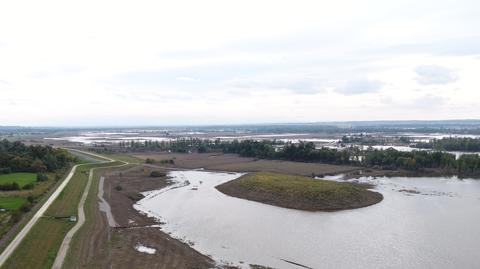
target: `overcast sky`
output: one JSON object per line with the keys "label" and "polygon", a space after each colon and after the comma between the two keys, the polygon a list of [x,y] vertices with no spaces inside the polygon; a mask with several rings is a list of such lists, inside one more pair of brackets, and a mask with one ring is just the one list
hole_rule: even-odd
{"label": "overcast sky", "polygon": [[480,118],[480,1],[442,0],[295,1],[225,1],[66,1],[1,1],[0,9],[0,125],[149,125],[332,121],[353,120],[442,119]]}

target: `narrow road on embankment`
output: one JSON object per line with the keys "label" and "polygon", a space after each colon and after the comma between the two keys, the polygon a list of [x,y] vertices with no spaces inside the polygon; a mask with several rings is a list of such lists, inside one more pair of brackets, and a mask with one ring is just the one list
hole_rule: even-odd
{"label": "narrow road on embankment", "polygon": [[[88,195],[91,185],[93,178],[94,170],[100,168],[107,168],[120,167],[130,164],[127,162],[119,161],[124,164],[110,166],[106,166],[95,168],[91,168],[89,171],[89,176],[88,181],[78,206],[78,219],[75,225],[66,235],[57,253],[57,255],[53,265],[51,268],[54,269],[61,269],[66,256],[70,247],[71,241],[74,236],[78,230],[82,227],[85,222],[85,218],[84,205]],[[104,163],[112,163],[116,161],[114,160],[103,156],[97,155],[95,156],[110,160]]]}
{"label": "narrow road on embankment", "polygon": [[[68,175],[58,187],[50,196],[47,200],[34,215],[30,220],[15,237],[4,250],[0,255],[0,267],[2,266],[15,250],[33,227],[43,215],[68,184],[75,173],[78,167],[86,164],[78,164],[73,166]],[[77,224],[72,228],[72,230],[76,229],[74,233],[80,228],[84,221],[83,205],[85,201],[83,195],[79,205],[79,220]],[[95,157],[108,160],[101,163],[108,163],[115,162],[115,160],[106,157],[91,153],[77,150],[75,151]],[[90,171],[89,181],[86,191],[88,195],[88,188],[90,185],[92,174],[92,168]],[[60,248],[59,253],[65,248],[62,242],[62,247]],[[80,215],[82,215],[82,224],[80,224]],[[122,166],[129,163],[123,162]],[[84,193],[85,199],[87,195]],[[69,242],[68,241],[67,248],[68,249]],[[76,228],[79,224],[80,227]]]}

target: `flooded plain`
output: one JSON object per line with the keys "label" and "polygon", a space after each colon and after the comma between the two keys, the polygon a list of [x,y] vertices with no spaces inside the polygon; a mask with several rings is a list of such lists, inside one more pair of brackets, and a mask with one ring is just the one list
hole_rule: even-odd
{"label": "flooded plain", "polygon": [[[480,181],[466,179],[446,178],[363,178],[359,180],[377,184],[376,190],[384,194],[384,202],[365,208],[334,212],[307,212],[282,208],[226,196],[213,187],[242,175],[237,173],[219,173],[200,171],[173,171],[169,175],[178,183],[165,189],[145,193],[146,197],[135,205],[136,209],[160,219],[165,223],[161,229],[190,244],[201,253],[211,255],[215,260],[249,268],[247,264],[258,264],[279,268],[323,268],[479,268],[480,234]],[[341,180],[339,176],[330,180]]]}

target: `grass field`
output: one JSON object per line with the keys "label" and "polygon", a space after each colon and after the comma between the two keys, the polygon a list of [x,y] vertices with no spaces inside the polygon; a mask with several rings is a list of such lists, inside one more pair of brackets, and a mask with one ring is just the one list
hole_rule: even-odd
{"label": "grass field", "polygon": [[217,189],[226,194],[236,197],[284,207],[298,209],[314,211],[328,211],[362,207],[373,204],[382,200],[383,196],[381,194],[367,190],[366,187],[358,184],[338,182],[326,180],[314,179],[308,177],[268,172],[258,172],[244,175],[239,178],[217,186]]}
{"label": "grass field", "polygon": [[319,195],[329,196],[340,195],[348,195],[359,191],[359,188],[349,184],[344,184],[333,181],[312,179],[307,177],[301,176],[282,174],[276,173],[260,172],[258,173],[251,173],[241,177],[238,180],[238,184],[250,189],[253,188],[259,190],[277,193],[282,193],[293,196],[311,197],[315,197]]}
{"label": "grass field", "polygon": [[77,157],[77,164],[97,163],[104,161],[104,159],[97,158],[91,155],[86,154],[75,150],[69,150],[69,153]]}
{"label": "grass field", "polygon": [[39,220],[12,255],[6,262],[2,268],[29,268],[33,269],[38,268],[50,268],[54,262],[58,249],[66,234],[74,224],[65,219],[57,219],[53,218],[73,215],[77,215],[77,209],[79,202],[88,180],[88,171],[92,168],[98,168],[104,166],[117,165],[121,163],[112,163],[104,164],[99,163],[79,166],[76,172],[68,184],[58,197],[52,204],[45,213],[45,217]]}
{"label": "grass field", "polygon": [[[74,224],[64,219],[55,219],[51,217],[44,217],[37,222],[22,242],[5,263],[2,268],[50,268],[54,260],[59,247],[65,235]],[[87,176],[85,172],[89,170],[90,165],[85,165],[78,168],[75,174],[56,200],[54,201],[45,214],[47,216],[66,216],[76,214],[76,208],[82,192],[87,182]]]}
{"label": "grass field", "polygon": [[295,174],[309,176],[313,174],[318,176],[352,172],[360,170],[360,168],[346,165],[336,165],[316,163],[310,163],[287,161],[259,159],[244,157],[234,154],[208,153],[194,153],[190,154],[182,153],[144,153],[133,156],[145,161],[147,158],[155,160],[157,165],[161,165],[160,161],[174,159],[174,167],[191,169],[202,168],[209,170],[240,172],[271,172],[289,174]]}
{"label": "grass field", "polygon": [[[4,249],[18,232],[18,231],[22,229],[35,213],[38,208],[46,201],[49,195],[53,190],[53,186],[61,182],[56,180],[57,178],[64,178],[66,174],[70,169],[70,167],[66,167],[53,173],[47,173],[48,177],[47,181],[40,182],[36,183],[34,188],[29,190],[7,191],[0,192],[0,208],[2,207],[1,202],[5,201],[5,207],[12,207],[6,212],[0,214],[0,236],[3,241],[0,247],[0,252]],[[19,207],[30,204],[33,208],[29,212],[23,213]],[[19,212],[19,210],[22,215],[18,224],[12,216]],[[32,205],[27,200],[29,197],[35,201]],[[22,203],[20,205],[20,199],[22,199]],[[18,218],[17,214],[16,218]]]}
{"label": "grass field", "polygon": [[36,174],[34,173],[28,173],[23,172],[19,173],[13,173],[0,175],[0,185],[5,184],[10,184],[16,182],[21,187],[30,183],[35,183],[36,181]]}
{"label": "grass field", "polygon": [[68,252],[63,265],[62,268],[69,268],[68,265],[74,263],[72,262],[77,259],[71,255],[77,251],[78,243],[79,238],[84,234],[86,230],[90,229],[93,224],[93,207],[97,206],[97,196],[98,190],[99,172],[100,168],[96,170],[94,170],[94,174],[92,184],[84,207],[85,217],[85,222],[81,229],[77,233],[73,238],[71,244],[70,251]]}
{"label": "grass field", "polygon": [[8,197],[0,197],[0,208],[7,209],[12,211],[17,209],[21,207],[26,201],[26,199],[21,197],[12,197],[6,196]]}
{"label": "grass field", "polygon": [[108,154],[110,155],[105,155],[113,159],[127,162],[133,164],[140,164],[145,162],[143,159],[136,157],[132,155],[124,154]]}

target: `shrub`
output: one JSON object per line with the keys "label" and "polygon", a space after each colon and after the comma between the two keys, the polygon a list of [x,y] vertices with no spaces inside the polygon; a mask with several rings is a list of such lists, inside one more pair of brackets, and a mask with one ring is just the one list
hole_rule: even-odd
{"label": "shrub", "polygon": [[7,191],[20,190],[20,187],[18,183],[14,182],[13,183],[1,184],[0,186],[0,190],[3,191]]}
{"label": "shrub", "polygon": [[145,161],[145,163],[150,164],[154,164],[155,162],[155,160],[153,159],[147,158]]}
{"label": "shrub", "polygon": [[132,192],[127,194],[127,197],[133,201],[135,201],[135,202],[140,200],[144,198],[144,196],[140,193],[139,193]]}
{"label": "shrub", "polygon": [[166,173],[158,171],[153,171],[150,173],[150,177],[162,177],[166,176]]}
{"label": "shrub", "polygon": [[37,173],[37,180],[38,182],[42,182],[48,180],[48,176],[46,174],[42,173]]}
{"label": "shrub", "polygon": [[7,174],[11,173],[11,168],[7,167],[5,168],[0,168],[0,174]]}
{"label": "shrub", "polygon": [[25,204],[21,206],[20,210],[24,212],[25,212],[25,213],[30,211],[32,207],[32,204],[30,203],[25,203]]}
{"label": "shrub", "polygon": [[12,189],[15,190],[20,190],[20,187],[18,183],[14,182],[11,184]]}
{"label": "shrub", "polygon": [[119,185],[118,184],[115,188],[115,190],[119,191],[123,190],[123,187]]}
{"label": "shrub", "polygon": [[34,188],[34,184],[33,183],[29,183],[25,185],[21,188],[24,190],[30,190]]}
{"label": "shrub", "polygon": [[172,159],[168,159],[166,160],[161,160],[160,163],[163,164],[168,164],[173,165],[174,164],[174,160]]}
{"label": "shrub", "polygon": [[15,210],[15,212],[14,210],[11,216],[11,221],[12,223],[16,223],[21,220],[22,214],[19,210]]}

